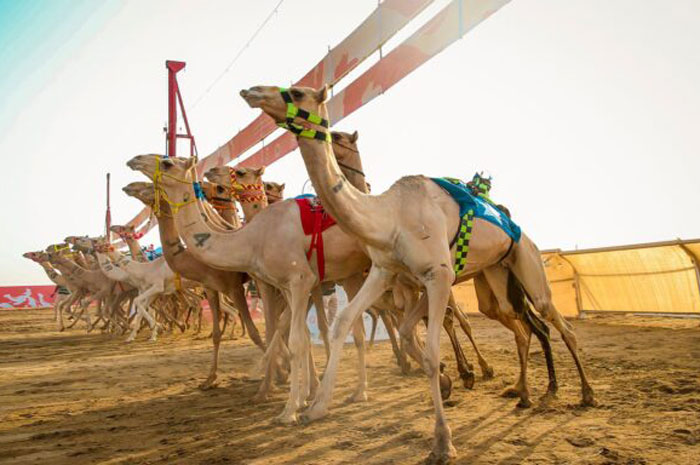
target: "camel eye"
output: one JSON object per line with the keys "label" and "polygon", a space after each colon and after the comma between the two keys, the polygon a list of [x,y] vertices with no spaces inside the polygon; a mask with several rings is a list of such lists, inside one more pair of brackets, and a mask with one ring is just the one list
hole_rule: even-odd
{"label": "camel eye", "polygon": [[332,133],[332,137],[334,141],[340,141],[341,139],[340,135],[336,133]]}
{"label": "camel eye", "polygon": [[293,98],[298,100],[303,98],[303,94],[301,91],[294,89],[293,88],[290,92]]}
{"label": "camel eye", "polygon": [[217,192],[221,194],[224,193],[224,190],[222,186],[218,185],[216,188]]}
{"label": "camel eye", "polygon": [[246,171],[242,170],[236,170],[236,175],[240,177],[244,176],[246,173]]}

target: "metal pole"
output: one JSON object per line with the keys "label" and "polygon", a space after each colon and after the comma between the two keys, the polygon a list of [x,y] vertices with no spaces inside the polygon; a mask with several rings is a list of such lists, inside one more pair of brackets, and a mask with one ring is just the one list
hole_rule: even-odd
{"label": "metal pole", "polygon": [[166,63],[166,67],[168,70],[168,127],[166,136],[167,138],[167,156],[176,156],[177,126],[176,128],[177,118],[177,97],[178,89],[176,77],[176,74],[185,67],[185,63],[183,62],[167,60]]}
{"label": "metal pole", "polygon": [[105,235],[108,241],[111,242],[111,220],[110,197],[110,173],[107,173],[106,178],[106,213],[105,224],[106,230]]}

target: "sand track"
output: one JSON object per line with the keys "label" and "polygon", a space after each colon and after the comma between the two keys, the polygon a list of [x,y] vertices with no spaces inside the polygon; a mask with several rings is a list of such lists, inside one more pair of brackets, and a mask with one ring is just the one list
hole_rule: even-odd
{"label": "sand track", "polygon": [[[117,338],[75,330],[64,333],[54,332],[49,311],[0,311],[0,463],[24,464],[151,463],[351,464],[420,463],[429,450],[433,418],[426,378],[419,374],[400,376],[387,343],[377,344],[368,355],[369,403],[345,405],[342,400],[352,392],[355,378],[355,359],[352,346],[346,347],[331,417],[307,426],[287,427],[273,425],[270,420],[283,409],[285,393],[281,388],[267,404],[253,405],[250,401],[258,382],[249,375],[260,353],[248,340],[224,341],[218,387],[207,392],[196,389],[207,373],[211,342],[188,335],[166,335],[155,344],[147,342],[144,334],[131,346]],[[498,393],[516,379],[517,358],[511,333],[484,318],[472,317],[476,336],[496,372],[495,380],[478,380],[472,392],[457,386],[447,410],[460,463],[487,464],[549,463],[556,464],[700,464],[700,329],[697,321],[628,317],[610,317],[574,322],[600,406],[586,409],[578,407],[579,387],[575,369],[559,336],[555,337],[555,359],[561,386],[558,398],[545,404],[538,400],[546,388],[546,370],[541,352],[533,346],[530,376],[534,408],[523,410],[515,408],[516,400],[499,398]],[[457,378],[453,357],[445,336],[442,353],[453,379]],[[322,349],[315,352],[318,365],[324,361]],[[473,362],[473,353],[464,346]]]}

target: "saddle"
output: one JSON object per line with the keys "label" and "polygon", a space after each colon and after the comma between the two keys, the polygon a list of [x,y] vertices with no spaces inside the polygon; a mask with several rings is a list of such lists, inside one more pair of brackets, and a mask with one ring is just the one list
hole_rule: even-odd
{"label": "saddle", "polygon": [[323,281],[325,274],[325,262],[322,233],[330,227],[337,223],[324,209],[317,196],[304,195],[294,199],[300,209],[300,217],[304,234],[312,236],[309,250],[305,253],[309,261],[314,250],[316,250],[317,265],[319,274],[320,281]]}

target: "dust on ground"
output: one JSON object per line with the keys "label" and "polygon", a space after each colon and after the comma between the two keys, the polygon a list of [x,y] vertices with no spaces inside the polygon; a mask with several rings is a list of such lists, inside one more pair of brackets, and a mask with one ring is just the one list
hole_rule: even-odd
{"label": "dust on ground", "polygon": [[[129,346],[119,337],[73,330],[62,333],[54,332],[50,310],[0,311],[0,463],[25,464],[168,464],[172,463],[215,464],[347,464],[421,463],[431,447],[433,412],[426,378],[419,373],[401,377],[388,343],[377,343],[368,354],[369,402],[345,405],[343,401],[352,391],[357,372],[353,345],[346,346],[330,417],[306,426],[289,427],[274,425],[271,420],[282,410],[287,393],[280,388],[267,404],[255,405],[250,402],[258,383],[251,375],[261,352],[246,339],[225,340],[222,349],[218,388],[202,392],[196,387],[205,378],[210,362],[210,340],[188,334],[165,334],[156,344],[145,341],[146,333]],[[700,458],[700,328],[697,320],[613,316],[574,322],[599,404],[596,408],[579,408],[580,392],[576,370],[559,336],[554,337],[555,359],[561,387],[557,398],[548,402],[538,400],[547,387],[547,375],[541,351],[533,343],[529,376],[534,407],[523,410],[515,407],[517,400],[498,397],[501,390],[516,381],[517,357],[511,333],[486,318],[471,317],[475,335],[496,372],[495,380],[478,380],[472,392],[457,384],[447,411],[460,464],[699,464]],[[457,380],[454,357],[444,336],[441,354],[453,379]],[[314,350],[319,366],[325,359],[321,347]],[[466,353],[473,362],[473,353],[464,340]]]}

